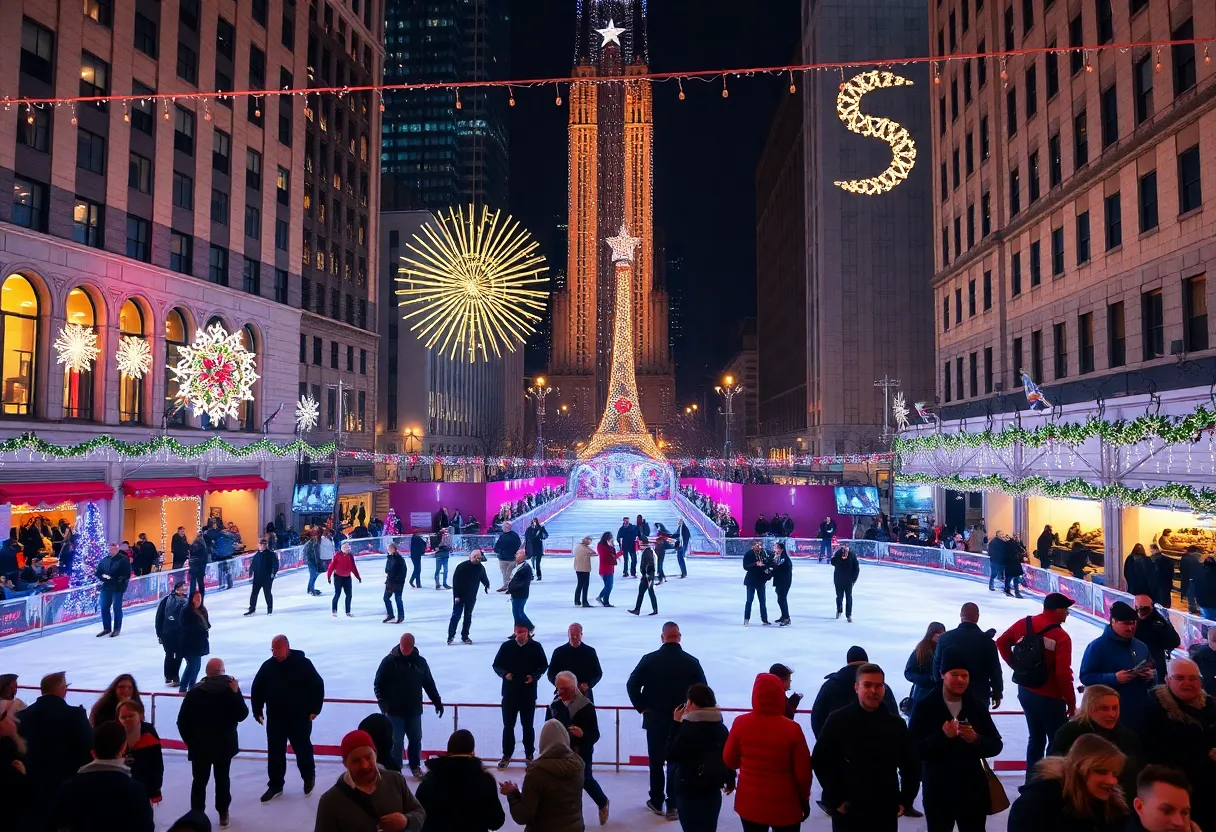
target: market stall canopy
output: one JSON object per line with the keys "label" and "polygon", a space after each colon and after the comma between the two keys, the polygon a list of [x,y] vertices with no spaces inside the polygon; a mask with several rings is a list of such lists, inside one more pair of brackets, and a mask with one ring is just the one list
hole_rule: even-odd
{"label": "market stall canopy", "polygon": [[207,481],[207,491],[263,490],[267,488],[269,484],[265,479],[257,475],[232,475],[211,477]]}
{"label": "market stall canopy", "polygon": [[123,490],[126,497],[135,498],[166,497],[178,497],[201,496],[208,491],[212,490],[207,481],[197,478],[165,478],[163,479],[127,480],[123,483]]}
{"label": "market stall canopy", "polygon": [[35,482],[33,483],[0,483],[0,503],[24,504],[39,507],[53,507],[66,502],[82,502],[96,500],[108,500],[114,498],[114,487],[103,482]]}

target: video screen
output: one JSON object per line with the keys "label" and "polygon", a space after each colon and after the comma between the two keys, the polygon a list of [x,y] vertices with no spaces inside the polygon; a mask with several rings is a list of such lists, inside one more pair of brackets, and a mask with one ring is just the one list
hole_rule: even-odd
{"label": "video screen", "polygon": [[880,512],[879,497],[877,488],[870,486],[838,486],[834,488],[837,514],[872,516],[877,516]]}
{"label": "video screen", "polygon": [[909,514],[922,515],[931,515],[934,510],[934,500],[933,485],[902,485],[896,484],[894,488],[892,513],[897,516]]}
{"label": "video screen", "polygon": [[297,485],[294,492],[292,509],[296,513],[309,514],[333,512],[336,500],[336,484],[310,484],[308,485]]}

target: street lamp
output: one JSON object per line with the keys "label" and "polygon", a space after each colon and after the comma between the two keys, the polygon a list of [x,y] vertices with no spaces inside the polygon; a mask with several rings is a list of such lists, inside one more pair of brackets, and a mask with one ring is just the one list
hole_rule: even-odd
{"label": "street lamp", "polygon": [[[545,413],[545,399],[554,389],[546,384],[546,378],[538,375],[534,380],[534,384],[526,389],[526,395],[534,399],[536,403],[537,425],[537,459],[543,460],[544,456],[543,435],[543,425]],[[560,387],[557,392],[560,396]]]}
{"label": "street lamp", "polygon": [[717,393],[724,398],[726,404],[725,411],[720,410],[725,416],[725,426],[724,459],[729,459],[731,455],[731,446],[730,431],[733,412],[733,398],[744,390],[743,386],[735,384],[735,379],[733,375],[727,374],[723,379],[723,383],[714,388]]}
{"label": "street lamp", "polygon": [[403,443],[406,454],[410,454],[410,442],[418,442],[418,450],[421,450],[421,430],[413,428],[406,428],[404,431]]}

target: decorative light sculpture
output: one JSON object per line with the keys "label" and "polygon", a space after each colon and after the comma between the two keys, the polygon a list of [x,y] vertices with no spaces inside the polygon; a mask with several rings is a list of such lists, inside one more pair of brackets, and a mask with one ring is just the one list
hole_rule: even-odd
{"label": "decorative light sculpture", "polygon": [[909,425],[909,421],[910,411],[906,404],[903,392],[897,392],[894,397],[892,407],[892,412],[897,426],[897,430],[902,431],[907,429]]}
{"label": "decorative light sculpture", "polygon": [[241,332],[229,333],[217,323],[205,329],[199,330],[192,345],[177,347],[181,358],[176,366],[168,367],[176,374],[180,398],[192,405],[195,417],[206,413],[213,422],[220,422],[228,417],[238,418],[240,402],[253,400],[252,385],[260,377],[255,369],[255,355],[245,347]]}
{"label": "decorative light sculpture", "polygon": [[135,336],[124,336],[119,342],[116,355],[117,367],[121,373],[133,379],[141,379],[151,371],[153,361],[151,347],[146,339]]}
{"label": "decorative light sculpture", "polygon": [[835,185],[849,192],[866,195],[877,195],[891,190],[907,178],[914,165],[916,157],[915,145],[907,129],[889,118],[868,116],[860,111],[861,97],[874,90],[898,86],[913,85],[912,81],[890,72],[880,71],[868,71],[855,76],[842,84],[837,100],[838,116],[848,130],[861,135],[880,139],[890,145],[894,156],[891,165],[878,176],[859,180],[835,181]]}
{"label": "decorative light sculpture", "polygon": [[73,323],[69,323],[64,325],[54,343],[54,348],[57,354],[57,362],[65,365],[68,371],[85,372],[89,370],[100,351],[97,345],[97,334],[92,328]]}
{"label": "decorative light sculpture", "polygon": [[319,422],[320,409],[319,402],[307,393],[300,397],[296,405],[295,418],[296,430],[300,433],[305,433],[315,428]]}

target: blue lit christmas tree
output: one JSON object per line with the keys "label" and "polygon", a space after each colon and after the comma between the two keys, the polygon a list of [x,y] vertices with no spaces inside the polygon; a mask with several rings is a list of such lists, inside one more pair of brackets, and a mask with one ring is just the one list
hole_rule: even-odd
{"label": "blue lit christmas tree", "polygon": [[75,552],[69,586],[74,587],[92,584],[96,582],[94,574],[98,561],[107,554],[102,513],[96,502],[87,502],[79,512],[75,526]]}

